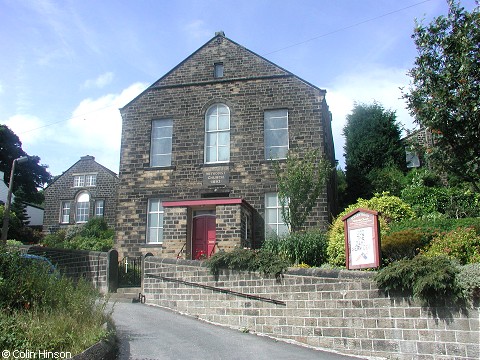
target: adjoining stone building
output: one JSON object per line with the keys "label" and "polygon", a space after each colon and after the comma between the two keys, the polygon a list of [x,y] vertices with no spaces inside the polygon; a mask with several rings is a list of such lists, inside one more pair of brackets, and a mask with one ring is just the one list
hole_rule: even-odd
{"label": "adjoining stone building", "polygon": [[[167,257],[194,259],[208,257],[214,252],[242,247],[258,247],[269,230],[283,235],[287,230],[282,220],[272,161],[285,159],[288,149],[301,153],[311,148],[317,149],[335,165],[334,148],[331,127],[331,116],[325,98],[326,91],[320,89],[227,38],[219,31],[213,38],[121,109],[123,118],[116,229],[116,247],[121,254],[135,256],[150,253]],[[325,227],[335,209],[334,181],[326,187],[308,222],[307,227]]]}
{"label": "adjoining stone building", "polygon": [[115,225],[117,188],[119,180],[116,174],[112,171],[96,162],[94,156],[83,156],[83,157],[45,188],[45,208],[43,228],[43,233],[48,234],[54,232],[62,228],[67,228],[72,225],[85,223],[91,218],[95,216],[99,216],[104,218],[109,226],[113,228]]}

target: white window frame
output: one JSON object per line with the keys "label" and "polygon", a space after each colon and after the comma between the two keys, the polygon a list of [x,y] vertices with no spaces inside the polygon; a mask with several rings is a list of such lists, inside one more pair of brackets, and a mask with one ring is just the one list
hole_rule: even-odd
{"label": "white window frame", "polygon": [[[220,103],[216,103],[209,107],[205,114],[205,138],[204,159],[204,163],[208,164],[217,163],[226,163],[230,161],[230,131],[231,115],[230,108],[226,104]],[[227,109],[228,113],[228,127],[220,128],[219,123],[219,108],[221,107]],[[220,148],[226,148],[228,152],[226,158],[220,159]],[[220,138],[225,134],[228,139],[228,144],[220,144]],[[212,117],[216,123],[214,127],[210,128],[209,123],[209,117]],[[210,149],[213,149],[215,153],[215,157],[213,159],[209,159]],[[210,139],[214,139],[214,144],[211,144]]]}
{"label": "white window frame", "polygon": [[[75,219],[76,223],[85,223],[89,220],[90,210],[90,195],[86,192],[82,192],[80,193],[79,193],[76,200],[75,213]],[[83,200],[87,199],[87,201]]]}
{"label": "white window frame", "polygon": [[[265,193],[265,235],[267,236],[272,233],[276,234],[278,236],[283,236],[289,233],[287,226],[283,220],[282,215],[282,207],[281,203],[279,199],[278,193],[274,192]],[[273,204],[269,204],[268,197],[275,197],[275,200]],[[275,219],[274,223],[267,220],[272,217],[268,214],[273,214]],[[281,229],[286,229],[282,232]]]}
{"label": "white window frame", "polygon": [[78,174],[74,175],[74,186],[75,188],[84,187],[96,187],[97,175],[96,173],[88,173],[86,174]]}
{"label": "white window frame", "polygon": [[88,187],[92,187],[96,186],[97,174],[85,174],[85,186]]}
{"label": "white window frame", "polygon": [[61,210],[60,219],[60,223],[64,224],[68,224],[70,222],[71,202],[69,201],[62,201],[61,204]]}
{"label": "white window frame", "polygon": [[[163,244],[164,217],[164,209],[162,203],[160,199],[149,199],[147,207],[147,223],[146,244]],[[156,225],[152,225],[154,218]],[[152,209],[154,205],[158,205],[153,210]]]}
{"label": "white window frame", "polygon": [[96,200],[95,203],[95,216],[98,217],[104,217],[104,209],[105,201],[103,200]]}
{"label": "white window frame", "polygon": [[[173,133],[173,119],[167,118],[165,119],[157,119],[152,121],[151,134],[150,162],[150,167],[167,167],[171,166],[172,162]],[[168,152],[154,153],[154,149],[156,146],[160,146],[161,143],[167,143]],[[155,129],[162,129],[165,131],[155,131]],[[160,159],[167,159],[163,163]],[[169,147],[168,145],[169,140]]]}
{"label": "white window frame", "polygon": [[[289,147],[289,134],[288,130],[289,118],[288,109],[276,109],[272,110],[264,110],[264,138],[265,160],[271,160],[286,159]],[[269,145],[273,142],[268,137],[278,132],[283,132],[287,142],[280,145]],[[274,127],[267,125],[272,123],[271,119],[278,119],[281,123],[281,119],[286,119],[286,127],[281,124],[277,127]],[[283,154],[280,156],[272,155],[272,149],[282,150]],[[281,115],[278,113],[283,113]]]}
{"label": "white window frame", "polygon": [[74,175],[74,187],[84,187],[85,185],[85,176],[83,175]]}

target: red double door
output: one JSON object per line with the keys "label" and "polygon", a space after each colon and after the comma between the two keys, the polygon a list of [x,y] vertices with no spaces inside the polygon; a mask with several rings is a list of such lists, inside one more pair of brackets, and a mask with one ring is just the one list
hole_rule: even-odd
{"label": "red double door", "polygon": [[209,258],[213,253],[215,249],[216,235],[216,215],[202,215],[200,216],[194,217],[193,221],[192,238],[192,247],[193,259],[198,259]]}

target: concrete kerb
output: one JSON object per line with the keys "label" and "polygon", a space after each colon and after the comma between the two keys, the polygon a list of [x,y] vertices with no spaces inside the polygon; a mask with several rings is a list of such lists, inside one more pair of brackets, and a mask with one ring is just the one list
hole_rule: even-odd
{"label": "concrete kerb", "polygon": [[117,356],[118,348],[117,343],[116,332],[113,323],[108,323],[104,326],[106,326],[109,332],[108,338],[101,340],[84,351],[83,352],[72,357],[73,360],[115,360]]}

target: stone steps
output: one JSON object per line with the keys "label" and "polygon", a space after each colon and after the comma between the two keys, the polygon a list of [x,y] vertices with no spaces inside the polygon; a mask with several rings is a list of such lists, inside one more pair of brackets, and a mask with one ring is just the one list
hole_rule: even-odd
{"label": "stone steps", "polygon": [[143,292],[141,287],[129,287],[127,288],[118,288],[116,293],[110,293],[109,296],[110,301],[115,302],[113,301],[122,302],[140,302],[141,298],[140,300],[139,294]]}

